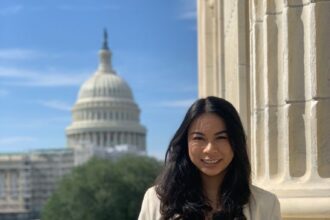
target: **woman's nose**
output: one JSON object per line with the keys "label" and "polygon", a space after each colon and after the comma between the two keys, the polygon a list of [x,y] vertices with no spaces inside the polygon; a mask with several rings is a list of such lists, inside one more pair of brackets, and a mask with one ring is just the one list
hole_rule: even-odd
{"label": "woman's nose", "polygon": [[216,151],[216,148],[212,142],[208,142],[203,151],[205,152],[203,153],[211,153]]}

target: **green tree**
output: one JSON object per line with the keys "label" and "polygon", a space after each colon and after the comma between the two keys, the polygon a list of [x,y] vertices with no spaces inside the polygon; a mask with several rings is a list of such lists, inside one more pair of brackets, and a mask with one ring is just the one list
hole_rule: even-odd
{"label": "green tree", "polygon": [[114,161],[110,160],[93,159],[86,164],[76,168],[60,182],[58,188],[50,198],[42,211],[42,220],[128,220],[132,219],[136,220],[142,203],[144,193],[148,187],[152,185],[162,166],[162,163],[153,158],[144,156],[126,155]]}

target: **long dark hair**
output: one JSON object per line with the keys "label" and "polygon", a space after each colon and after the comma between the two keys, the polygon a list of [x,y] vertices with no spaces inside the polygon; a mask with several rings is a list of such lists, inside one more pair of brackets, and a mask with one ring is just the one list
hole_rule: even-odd
{"label": "long dark hair", "polygon": [[213,219],[246,219],[243,214],[243,205],[248,202],[250,194],[250,178],[251,168],[247,153],[246,138],[240,118],[236,110],[231,103],[221,98],[210,96],[210,97],[199,99],[193,103],[187,112],[181,124],[170,142],[166,153],[164,169],[156,181],[156,192],[161,202],[160,211],[163,219],[182,219],[186,220],[203,219],[212,210],[211,206],[203,192],[201,179],[199,171],[191,161],[188,154],[188,130],[192,122],[203,113],[214,113],[224,120],[226,127],[229,139],[234,155],[233,159],[229,165],[223,181],[219,189],[219,202],[221,202],[221,211],[214,214]]}

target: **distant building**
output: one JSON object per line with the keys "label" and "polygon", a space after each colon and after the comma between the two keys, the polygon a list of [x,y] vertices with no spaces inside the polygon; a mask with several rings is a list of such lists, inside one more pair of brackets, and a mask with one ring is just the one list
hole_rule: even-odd
{"label": "distant building", "polygon": [[105,31],[103,46],[99,53],[100,59],[100,63],[97,71],[84,83],[80,89],[77,102],[75,104],[72,111],[73,118],[73,122],[66,130],[68,145],[71,149],[85,144],[100,147],[112,147],[125,144],[130,145],[137,146],[141,151],[145,151],[146,146],[145,141],[146,131],[145,127],[140,124],[140,110],[134,100],[132,92],[128,84],[119,76],[116,73],[112,66],[111,58],[112,54],[107,45],[107,35]]}
{"label": "distant building", "polygon": [[112,67],[111,60],[111,52],[108,48],[106,31],[105,30],[103,46],[99,53],[100,57],[100,63],[96,72],[84,83],[80,89],[77,101],[72,110],[73,122],[66,128],[67,142],[68,148],[57,149],[37,150],[26,153],[6,154],[0,154],[0,220],[25,220],[38,219],[43,206],[55,189],[62,176],[69,173],[74,166],[83,164],[89,160],[93,156],[112,159],[126,153],[145,154],[146,150],[146,128],[140,124],[140,109],[134,100],[132,92],[129,86],[116,72]]}
{"label": "distant building", "polygon": [[54,190],[58,181],[73,168],[74,161],[73,150],[69,149],[56,149],[38,150],[23,154],[4,154],[0,155],[0,220],[11,220],[15,219],[23,220],[32,219],[39,216],[40,210]]}

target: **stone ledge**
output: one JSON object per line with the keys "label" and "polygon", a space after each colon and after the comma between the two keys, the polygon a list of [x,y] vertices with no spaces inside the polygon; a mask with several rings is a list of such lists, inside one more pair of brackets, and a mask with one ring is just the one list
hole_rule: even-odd
{"label": "stone ledge", "polygon": [[330,198],[314,197],[301,197],[297,198],[279,198],[281,205],[282,218],[297,218],[302,219],[307,218],[311,218],[315,219],[320,218],[330,218]]}

